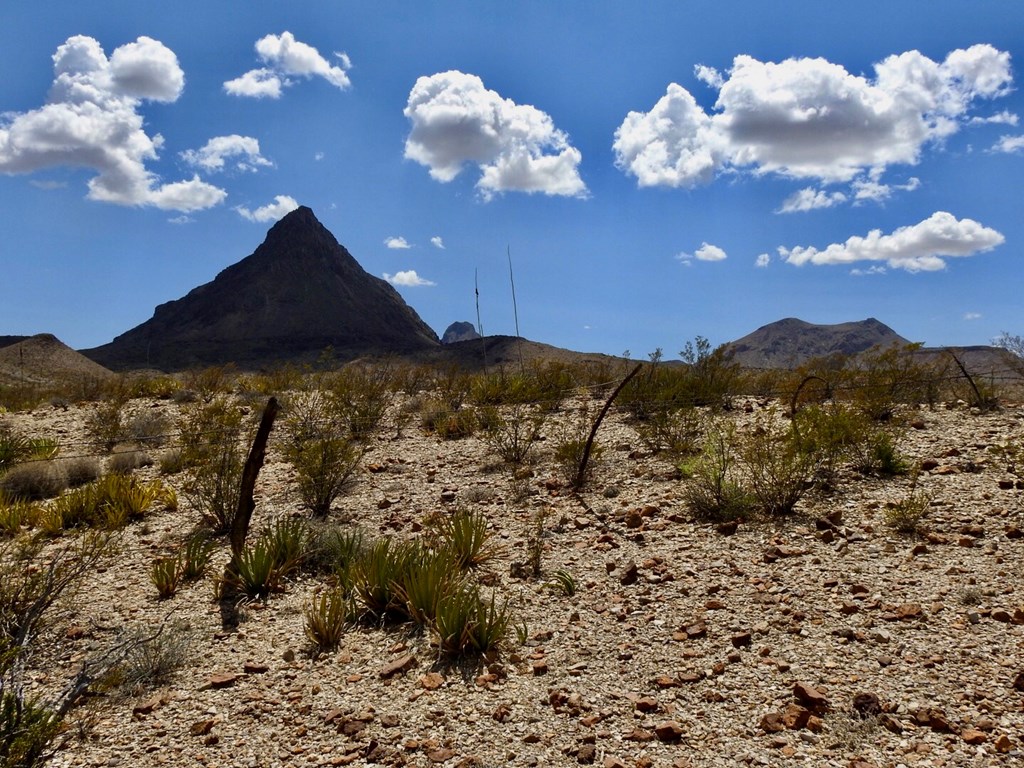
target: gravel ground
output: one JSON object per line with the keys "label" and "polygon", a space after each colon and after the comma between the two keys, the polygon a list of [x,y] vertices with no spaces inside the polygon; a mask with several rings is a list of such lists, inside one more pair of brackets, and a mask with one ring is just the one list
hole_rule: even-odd
{"label": "gravel ground", "polygon": [[[89,651],[104,647],[119,626],[153,627],[165,620],[187,626],[188,660],[167,686],[130,696],[114,691],[90,697],[74,711],[53,766],[248,766],[393,765],[424,766],[708,766],[749,765],[872,766],[979,766],[1016,764],[1024,755],[1024,491],[989,447],[1024,438],[1024,407],[978,415],[957,405],[909,413],[899,449],[923,468],[916,485],[933,498],[921,536],[897,534],[884,523],[885,505],[910,493],[910,477],[874,478],[843,471],[836,492],[805,498],[791,518],[724,530],[691,519],[673,465],[646,450],[633,428],[614,410],[599,435],[606,449],[589,487],[578,497],[567,490],[549,456],[559,430],[549,422],[533,475],[517,485],[477,437],[445,443],[410,426],[376,434],[352,490],[336,502],[334,516],[374,532],[413,536],[426,517],[458,506],[486,511],[503,553],[482,568],[481,578],[503,595],[528,629],[525,645],[513,636],[497,659],[453,664],[440,660],[428,636],[401,628],[353,628],[336,651],[314,658],[303,635],[303,607],[324,582],[303,576],[266,602],[243,605],[237,630],[224,629],[209,578],[159,602],[146,574],[154,558],[198,523],[183,494],[180,510],[158,512],[125,532],[119,557],[77,594],[59,645],[33,666],[31,684],[41,692],[58,689]],[[275,517],[300,514],[290,468],[281,461],[273,442],[257,491],[256,528]],[[84,439],[85,408],[39,410],[4,417],[31,435],[60,437],[68,454]],[[540,514],[545,522],[541,578],[515,577]],[[578,591],[567,597],[546,583],[559,568],[571,574]],[[170,401],[135,401],[131,408],[175,411]],[[180,489],[181,475],[165,480]]]}

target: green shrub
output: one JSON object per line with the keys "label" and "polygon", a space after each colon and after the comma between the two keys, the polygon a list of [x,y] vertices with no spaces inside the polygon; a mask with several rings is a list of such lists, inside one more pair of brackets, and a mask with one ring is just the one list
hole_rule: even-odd
{"label": "green shrub", "polygon": [[334,574],[345,588],[351,585],[351,573],[354,565],[362,555],[366,548],[365,534],[361,528],[344,528],[332,526],[314,528],[311,533],[308,548],[308,555],[303,565],[312,572]]}
{"label": "green shrub", "polygon": [[308,528],[305,522],[296,518],[282,518],[277,520],[261,532],[260,539],[267,543],[273,556],[275,566],[279,573],[283,576],[300,567],[305,557],[308,546]]}
{"label": "green shrub", "polygon": [[301,393],[291,404],[286,422],[287,436],[284,448],[285,457],[296,471],[299,493],[304,506],[315,516],[324,518],[330,511],[331,505],[349,484],[363,453],[342,429],[323,394],[318,391]]}
{"label": "green shrub", "polygon": [[862,412],[842,403],[830,402],[822,404],[812,404],[798,411],[793,420],[793,428],[800,450],[815,459],[819,484],[829,489],[834,483],[841,465],[858,454],[875,430],[868,419]]}
{"label": "green shrub", "polygon": [[86,427],[88,432],[105,451],[110,452],[117,443],[125,439],[124,412],[125,399],[118,396],[97,405],[86,421]]}
{"label": "green shrub", "polygon": [[8,424],[0,424],[0,473],[9,468],[29,458],[32,454],[32,446],[30,440]]}
{"label": "green shrub", "polygon": [[800,441],[792,429],[781,425],[770,415],[760,421],[742,448],[742,456],[750,492],[763,513],[773,517],[789,514],[812,485],[811,478],[815,463],[814,455],[802,449]]}
{"label": "green shrub", "polygon": [[489,601],[484,600],[476,586],[464,586],[449,595],[438,603],[434,625],[437,636],[439,649],[442,654],[450,656],[462,656],[488,653],[498,648],[510,625],[510,616],[507,603],[498,603],[493,592]]}
{"label": "green shrub", "polygon": [[920,530],[920,524],[929,509],[931,498],[927,493],[911,491],[905,498],[887,505],[883,513],[887,525],[899,533],[908,534],[917,534]]}
{"label": "green shrub", "polygon": [[205,461],[195,466],[190,477],[184,486],[184,492],[199,513],[203,521],[216,535],[230,531],[238,511],[239,497],[244,460],[240,446],[230,439],[215,446],[213,451],[207,453]]}
{"label": "green shrub", "polygon": [[550,581],[545,584],[550,588],[559,591],[565,596],[569,597],[574,596],[578,588],[575,581],[570,573],[563,569],[558,569],[553,573]]}
{"label": "green shrub", "polygon": [[535,442],[539,436],[545,420],[542,413],[531,410],[528,406],[515,404],[503,413],[496,408],[485,408],[480,411],[481,416],[480,421],[485,433],[485,439],[488,445],[505,463],[515,466],[529,463]]}
{"label": "green shrub", "polygon": [[909,471],[910,466],[898,449],[896,436],[892,431],[878,428],[860,448],[857,460],[857,468],[860,472],[892,476],[904,474]]}
{"label": "green shrub", "polygon": [[435,400],[425,405],[421,414],[421,426],[424,431],[435,434],[443,440],[455,440],[471,436],[475,431],[478,425],[475,412],[467,408],[454,408],[444,402]]}
{"label": "green shrub", "polygon": [[386,366],[376,368],[362,365],[349,365],[328,380],[330,411],[339,424],[346,429],[352,438],[362,439],[376,431],[384,417],[391,399],[390,382],[390,368]]}
{"label": "green shrub", "polygon": [[24,698],[14,691],[7,690],[0,686],[0,767],[5,768],[32,768],[45,764],[54,750],[53,743],[60,729],[61,717],[55,712],[38,701]]}
{"label": "green shrub", "polygon": [[691,464],[692,475],[684,486],[683,496],[694,516],[702,520],[723,521],[746,518],[753,503],[750,494],[742,485],[738,475],[738,462],[735,431],[730,423],[715,425],[709,430],[704,442],[702,454]]}
{"label": "green shrub", "polygon": [[31,528],[36,525],[41,513],[40,508],[34,503],[23,501],[7,501],[0,493],[0,536],[14,537],[18,535],[23,528]]}
{"label": "green shrub", "polygon": [[123,660],[109,671],[106,682],[108,686],[115,685],[134,695],[163,686],[172,680],[176,672],[195,658],[192,649],[192,632],[183,624],[161,626],[155,632],[149,628],[133,628],[128,630],[120,644],[126,649]]}

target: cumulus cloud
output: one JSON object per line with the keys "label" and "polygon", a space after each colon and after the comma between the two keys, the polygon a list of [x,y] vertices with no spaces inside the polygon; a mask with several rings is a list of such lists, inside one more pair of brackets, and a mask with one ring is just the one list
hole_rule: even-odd
{"label": "cumulus cloud", "polygon": [[850,269],[850,274],[854,276],[869,276],[887,274],[887,269],[883,266],[874,265],[866,269],[856,268]]}
{"label": "cumulus cloud", "polygon": [[292,78],[299,77],[306,79],[320,77],[339,89],[347,89],[351,84],[347,72],[351,67],[351,61],[345,53],[334,53],[337,64],[333,65],[314,47],[297,40],[292,33],[286,31],[279,35],[269,34],[256,42],[255,47],[257,54],[264,66],[251,70],[236,78],[223,83],[225,90],[232,95],[257,98],[279,98],[284,88],[294,84]]}
{"label": "cumulus cloud", "polygon": [[1003,135],[999,140],[992,148],[993,152],[1015,153],[1024,150],[1024,135],[1019,135],[1015,136]]}
{"label": "cumulus cloud", "polygon": [[278,220],[299,207],[298,202],[292,197],[285,195],[277,195],[274,202],[258,208],[251,210],[244,206],[238,206],[234,209],[242,216],[252,222],[264,223]]}
{"label": "cumulus cloud", "polygon": [[517,104],[486,88],[479,77],[456,70],[418,78],[409,95],[404,113],[413,125],[405,145],[405,157],[426,166],[432,178],[442,182],[453,181],[467,165],[476,165],[482,175],[476,185],[484,199],[490,199],[494,194],[510,191],[581,197],[588,191],[577,170],[583,155],[569,143],[568,135],[556,128],[550,116],[533,106]]}
{"label": "cumulus cloud", "polygon": [[439,249],[446,249],[441,236],[435,236],[430,238],[430,241],[432,245]]}
{"label": "cumulus cloud", "polygon": [[173,51],[154,39],[143,37],[115,49],[108,59],[98,41],[88,36],[70,36],[53,55],[55,77],[46,103],[36,110],[0,116],[0,173],[30,173],[42,169],[65,166],[89,168],[97,173],[88,183],[88,198],[100,201],[189,212],[217,205],[226,197],[226,192],[195,177],[190,180],[164,184],[144,163],[157,159],[164,137],[146,134],[139,109],[144,101],[171,103],[178,99],[184,87],[184,74]]}
{"label": "cumulus cloud", "polygon": [[258,139],[233,134],[226,136],[214,137],[198,150],[187,150],[181,153],[182,159],[188,164],[210,172],[224,170],[227,159],[231,159],[235,168],[240,171],[255,171],[262,167],[272,167],[273,163],[261,155]]}
{"label": "cumulus cloud", "polygon": [[755,266],[759,268],[767,268],[771,261],[771,256],[767,253],[763,253],[758,255],[755,261]]}
{"label": "cumulus cloud", "polygon": [[973,125],[980,124],[999,124],[1015,126],[1018,125],[1019,119],[1018,115],[1007,110],[1004,110],[993,115],[985,117],[976,116],[971,118],[969,122]]}
{"label": "cumulus cloud", "polygon": [[967,257],[991,250],[1006,241],[1002,234],[971,219],[956,219],[951,213],[939,211],[918,224],[899,228],[890,234],[884,234],[879,230],[872,230],[866,237],[854,236],[842,243],[829,245],[823,251],[813,247],[778,248],[779,255],[785,262],[798,266],[806,264],[848,264],[860,262],[881,262],[891,268],[913,272],[942,270],[946,265],[944,258]]}
{"label": "cumulus cloud", "polygon": [[385,246],[389,249],[410,249],[412,246],[408,243],[404,237],[399,236],[397,237],[389,237],[384,240]]}
{"label": "cumulus cloud", "polygon": [[649,112],[630,112],[615,133],[613,147],[618,168],[635,177],[639,186],[691,187],[711,181],[718,173],[744,171],[831,183],[848,182],[875,169],[883,170],[893,164],[916,164],[925,146],[943,141],[968,120],[967,112],[976,100],[1003,96],[1011,90],[1010,55],[984,43],[952,52],[939,63],[914,50],[889,57],[874,65],[874,78],[855,75],[823,58],[796,58],[774,63],[739,54],[724,76],[707,67],[697,68],[697,78],[719,90],[712,112],[705,111],[685,88],[673,82]]}
{"label": "cumulus cloud", "polygon": [[777,212],[784,213],[804,212],[817,209],[829,208],[847,201],[847,196],[841,192],[827,192],[823,190],[808,187],[795,192],[787,198]]}
{"label": "cumulus cloud", "polygon": [[705,242],[692,254],[685,252],[679,253],[676,258],[688,266],[693,259],[701,261],[707,261],[712,262],[725,260],[728,257],[724,250],[717,246]]}
{"label": "cumulus cloud", "polygon": [[873,169],[864,177],[856,179],[852,182],[851,187],[855,203],[862,203],[867,201],[878,202],[884,201],[891,197],[894,191],[913,191],[920,187],[920,180],[912,176],[905,184],[899,185],[889,184],[881,182],[881,170]]}
{"label": "cumulus cloud", "polygon": [[436,283],[420,277],[415,270],[407,270],[405,271],[400,271],[392,275],[388,273],[383,274],[384,280],[393,285],[404,287],[417,287],[434,286]]}

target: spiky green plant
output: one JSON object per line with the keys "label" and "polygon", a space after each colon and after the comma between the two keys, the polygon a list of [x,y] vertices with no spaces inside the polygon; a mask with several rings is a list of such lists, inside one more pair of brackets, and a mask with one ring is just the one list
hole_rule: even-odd
{"label": "spiky green plant", "polygon": [[356,562],[352,572],[352,584],[355,593],[368,618],[375,620],[399,620],[406,617],[405,607],[400,586],[411,561],[419,552],[419,545],[407,542],[396,542],[389,538],[382,538],[372,543]]}
{"label": "spiky green plant", "polygon": [[338,646],[348,625],[352,620],[355,613],[355,605],[351,596],[342,589],[337,588],[315,595],[304,610],[304,628],[306,636],[318,651],[328,651]]}
{"label": "spiky green plant", "polygon": [[417,556],[411,559],[398,586],[398,592],[404,604],[405,612],[413,622],[422,626],[429,626],[435,619],[439,603],[452,593],[462,587],[464,580],[459,564],[452,559],[448,552],[422,550]]}
{"label": "spiky green plant", "polygon": [[216,545],[204,531],[199,531],[190,536],[184,543],[179,553],[181,564],[181,578],[186,581],[194,581],[204,577]]}
{"label": "spiky green plant", "polygon": [[547,582],[546,586],[560,592],[565,596],[571,596],[575,595],[577,588],[576,582],[570,573],[563,569],[558,569],[551,574],[551,580]]}
{"label": "spiky green plant", "polygon": [[475,512],[459,509],[450,515],[439,517],[437,524],[437,534],[442,546],[448,549],[457,565],[462,568],[475,568],[493,558],[498,552],[497,548],[491,545],[492,534],[489,529],[487,518],[480,512]]}
{"label": "spiky green plant", "polygon": [[163,600],[172,597],[176,592],[182,578],[181,558],[175,556],[157,558],[150,567],[149,577],[151,582],[157,590],[159,599]]}
{"label": "spiky green plant", "polygon": [[275,521],[260,534],[260,538],[266,542],[273,554],[275,566],[282,576],[300,567],[306,555],[309,537],[307,523],[297,518],[281,518]]}
{"label": "spiky green plant", "polygon": [[237,558],[233,561],[233,567],[227,580],[228,586],[236,589],[251,598],[266,599],[273,592],[283,590],[283,575],[277,564],[277,554],[272,544],[261,536],[252,544],[244,548]]}

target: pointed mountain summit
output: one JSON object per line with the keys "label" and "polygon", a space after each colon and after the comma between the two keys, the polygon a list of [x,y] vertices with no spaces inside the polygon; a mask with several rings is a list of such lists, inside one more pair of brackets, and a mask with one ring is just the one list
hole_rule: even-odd
{"label": "pointed mountain summit", "polygon": [[174,371],[190,367],[231,363],[250,368],[288,361],[313,361],[329,346],[340,361],[370,354],[407,354],[439,347],[438,337],[386,282],[367,273],[306,206],[300,207],[277,222],[254,253],[223,270],[212,282],[197,287],[182,298],[157,306],[152,318],[102,346],[82,352],[110,369],[155,368]]}
{"label": "pointed mountain summit", "polygon": [[876,318],[830,325],[809,323],[796,318],[786,318],[762,327],[728,345],[733,354],[733,359],[745,367],[756,368],[794,368],[813,358],[824,357],[834,354],[855,355],[877,346],[906,345],[910,343]]}

